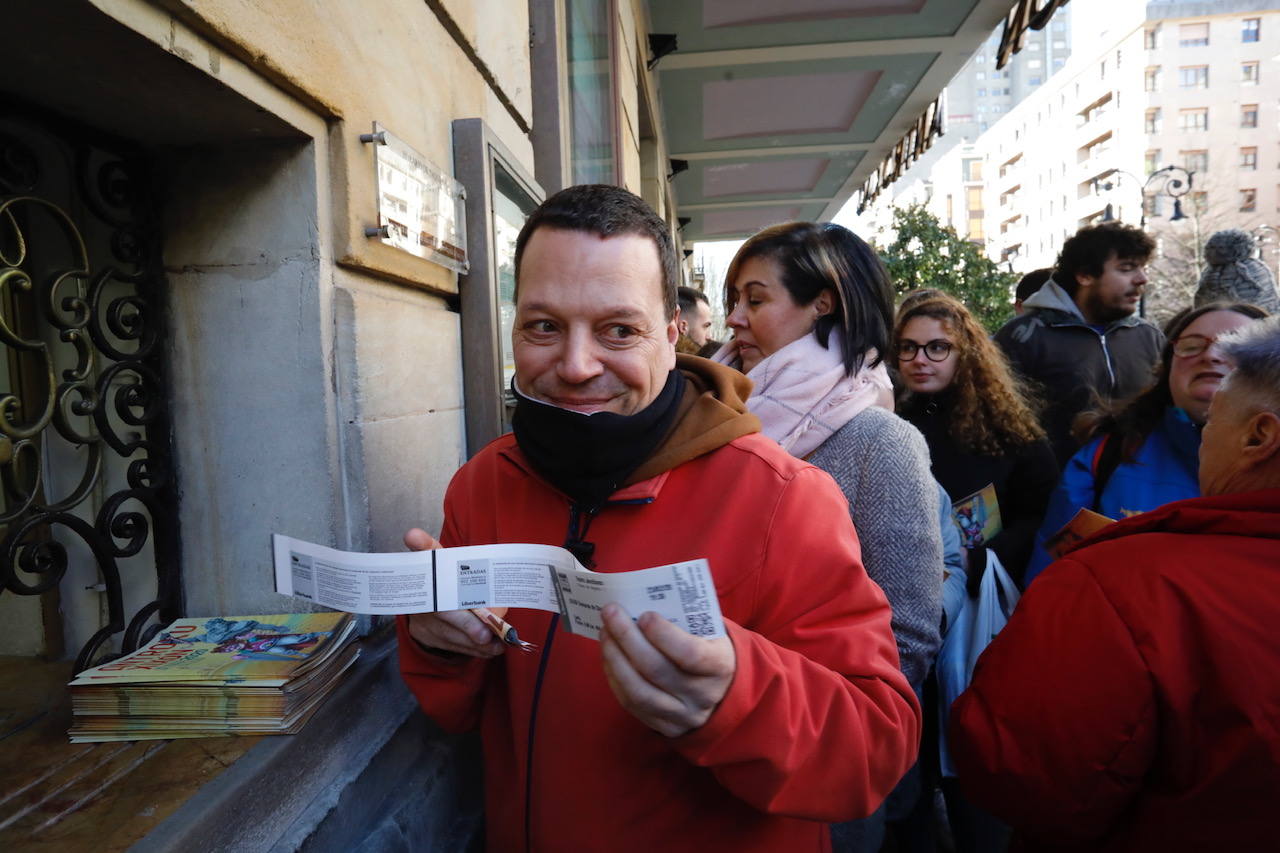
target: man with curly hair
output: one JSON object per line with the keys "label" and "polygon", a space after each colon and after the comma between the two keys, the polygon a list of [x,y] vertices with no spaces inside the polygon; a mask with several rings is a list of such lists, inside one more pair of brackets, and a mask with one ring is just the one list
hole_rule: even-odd
{"label": "man with curly hair", "polygon": [[994,337],[1015,369],[1025,378],[1038,385],[1046,404],[1041,419],[1061,468],[1079,448],[1071,433],[1072,420],[1081,412],[1114,399],[1123,399],[1141,391],[1148,384],[1163,343],[1161,331],[1136,314],[1147,282],[1145,267],[1155,248],[1152,238],[1140,229],[1112,221],[1081,229],[1063,245],[1050,279],[1024,302],[1024,312],[1004,325]]}

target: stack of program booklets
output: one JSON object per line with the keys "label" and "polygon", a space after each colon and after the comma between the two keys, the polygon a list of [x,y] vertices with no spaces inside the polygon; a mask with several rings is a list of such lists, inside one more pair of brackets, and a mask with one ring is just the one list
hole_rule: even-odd
{"label": "stack of program booklets", "polygon": [[345,612],[254,616],[183,618],[172,623],[138,651],[83,672],[70,682],[73,717],[70,739],[73,743],[296,733],[332,691],[360,652],[353,642],[355,619]]}

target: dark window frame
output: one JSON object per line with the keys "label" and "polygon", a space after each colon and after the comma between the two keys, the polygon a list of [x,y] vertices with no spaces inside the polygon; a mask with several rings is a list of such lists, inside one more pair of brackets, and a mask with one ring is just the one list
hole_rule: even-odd
{"label": "dark window frame", "polygon": [[503,373],[499,285],[494,196],[498,181],[497,169],[501,169],[535,206],[546,197],[530,170],[504,146],[481,118],[466,118],[453,121],[455,176],[467,191],[466,224],[469,243],[469,271],[459,277],[459,303],[463,359],[463,386],[466,440],[468,458],[510,428],[510,419]]}

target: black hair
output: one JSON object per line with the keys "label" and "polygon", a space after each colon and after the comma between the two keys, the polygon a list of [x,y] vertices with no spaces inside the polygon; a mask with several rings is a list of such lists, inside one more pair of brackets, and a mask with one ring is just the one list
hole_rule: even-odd
{"label": "black hair", "polygon": [[1076,275],[1101,276],[1106,262],[1113,257],[1118,259],[1131,260],[1144,264],[1149,260],[1156,248],[1154,240],[1140,228],[1113,221],[1082,228],[1064,243],[1056,261],[1053,275],[1054,281],[1074,299],[1079,286]]}
{"label": "black hair", "polygon": [[1052,276],[1054,268],[1042,268],[1027,273],[1020,279],[1015,289],[1015,301],[1024,301],[1039,290]]}
{"label": "black hair", "polygon": [[893,316],[893,291],[890,278],[881,260],[868,244],[844,227],[831,223],[794,222],[769,227],[752,236],[741,247],[729,266],[725,284],[725,313],[732,313],[735,297],[732,286],[743,263],[752,258],[760,257],[775,260],[781,271],[783,284],[794,302],[801,306],[809,305],[827,289],[834,292],[840,310],[818,318],[814,328],[815,337],[825,348],[834,329],[842,345],[846,373],[851,375],[862,368],[868,351],[874,348],[876,355],[870,366],[879,364],[888,352]]}
{"label": "black hair", "polygon": [[677,301],[682,314],[686,315],[692,313],[696,307],[696,303],[700,301],[709,305],[709,301],[706,295],[702,292],[686,286],[681,286],[677,288]]}
{"label": "black hair", "polygon": [[670,320],[676,315],[678,270],[674,245],[668,226],[642,198],[620,187],[602,184],[585,184],[568,187],[554,194],[537,207],[525,222],[517,238],[515,249],[515,286],[518,294],[520,269],[523,253],[532,234],[540,227],[586,232],[604,238],[622,234],[633,234],[651,238],[656,245],[663,277],[661,284],[666,319]]}

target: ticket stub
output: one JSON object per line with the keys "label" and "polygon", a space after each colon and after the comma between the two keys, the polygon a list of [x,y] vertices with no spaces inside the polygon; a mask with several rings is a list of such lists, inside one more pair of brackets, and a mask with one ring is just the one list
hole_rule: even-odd
{"label": "ticket stub", "polygon": [[634,617],[651,610],[694,635],[708,638],[726,635],[708,562],[700,559],[634,571],[613,573],[589,571],[562,547],[532,544],[509,544],[447,548],[416,552],[368,554],[342,551],[277,534],[272,537],[276,591],[336,610],[362,614],[395,615],[493,607],[531,608],[560,613],[566,631],[598,639],[601,608],[613,601]]}

